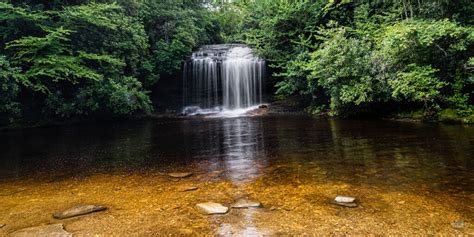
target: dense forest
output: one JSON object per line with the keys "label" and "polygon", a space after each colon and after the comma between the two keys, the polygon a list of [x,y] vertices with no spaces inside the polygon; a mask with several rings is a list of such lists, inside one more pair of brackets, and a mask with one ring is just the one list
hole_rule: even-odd
{"label": "dense forest", "polygon": [[233,1],[161,0],[21,0],[9,1],[1,0],[0,8],[0,124],[13,124],[39,120],[120,116],[153,112],[151,88],[162,78],[180,73],[184,60],[196,49],[205,44],[228,43],[243,43],[250,46],[267,61],[270,81],[275,88],[275,100],[294,100],[309,113],[316,115],[325,114],[332,116],[402,116],[430,119],[473,121],[474,55],[474,2],[470,0],[384,0],[367,1],[343,0],[239,0]]}

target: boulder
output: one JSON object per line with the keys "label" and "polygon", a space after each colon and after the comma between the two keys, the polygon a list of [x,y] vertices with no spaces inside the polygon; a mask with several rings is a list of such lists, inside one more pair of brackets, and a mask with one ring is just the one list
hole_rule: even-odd
{"label": "boulder", "polygon": [[81,205],[74,207],[61,212],[53,213],[53,217],[57,219],[64,219],[87,214],[95,212],[102,211],[106,210],[106,207],[102,206],[90,205]]}
{"label": "boulder", "polygon": [[64,230],[63,224],[53,224],[51,225],[46,225],[42,226],[32,227],[21,229],[10,234],[12,235],[9,236],[16,237],[47,237],[51,236],[58,237],[70,237],[74,236],[70,233]]}
{"label": "boulder", "polygon": [[208,202],[204,203],[200,203],[196,205],[196,208],[200,213],[208,215],[219,214],[224,214],[228,212],[229,208],[218,203]]}

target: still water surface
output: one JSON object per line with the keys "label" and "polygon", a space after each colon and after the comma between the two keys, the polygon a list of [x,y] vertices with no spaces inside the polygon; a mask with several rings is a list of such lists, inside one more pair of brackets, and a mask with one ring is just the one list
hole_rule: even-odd
{"label": "still water surface", "polygon": [[[165,233],[176,234],[204,233],[211,234],[272,234],[351,233],[362,234],[379,233],[431,234],[435,233],[474,234],[474,127],[469,126],[378,121],[323,120],[292,115],[263,117],[170,119],[35,129],[0,133],[0,202],[3,210],[0,216],[0,224],[7,224],[0,232],[8,233],[19,228],[57,222],[51,219],[49,212],[80,203],[90,202],[109,205],[109,211],[64,222],[67,230],[79,234],[100,234],[129,233],[144,235]],[[213,201],[228,204],[239,197],[248,197],[262,201],[264,209],[234,210],[223,216],[203,216],[194,210],[194,205],[201,201]],[[335,206],[329,202],[337,195],[356,196],[360,205],[357,209],[348,209]],[[166,177],[165,172],[194,172],[193,177],[176,181]],[[454,229],[450,223],[461,220],[465,223],[462,229]],[[181,189],[190,186],[199,187],[195,192],[182,192]]]}

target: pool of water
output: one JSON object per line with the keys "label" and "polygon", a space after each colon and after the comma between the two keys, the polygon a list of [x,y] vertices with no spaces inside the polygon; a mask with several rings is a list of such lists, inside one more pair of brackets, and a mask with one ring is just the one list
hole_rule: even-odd
{"label": "pool of water", "polygon": [[[304,116],[281,115],[256,117],[167,119],[113,123],[91,124],[4,132],[0,132],[0,227],[0,234],[7,234],[21,228],[52,223],[64,223],[65,229],[75,234],[88,235],[132,234],[137,235],[202,233],[215,235],[306,234],[318,233],[355,234],[474,234],[474,127],[468,126],[382,121],[322,120]],[[231,210],[227,215],[205,216],[195,210],[195,204],[208,201],[219,202],[228,205],[241,196],[261,201],[264,208],[257,209]],[[53,219],[51,213],[82,203],[105,204],[109,209],[105,212],[59,221]],[[330,204],[337,195],[355,196],[360,207],[350,209]],[[193,176],[183,179],[173,179],[165,175],[169,172],[192,172]],[[463,228],[453,228],[452,222],[464,222]],[[198,187],[195,191],[183,192],[188,187]]]}

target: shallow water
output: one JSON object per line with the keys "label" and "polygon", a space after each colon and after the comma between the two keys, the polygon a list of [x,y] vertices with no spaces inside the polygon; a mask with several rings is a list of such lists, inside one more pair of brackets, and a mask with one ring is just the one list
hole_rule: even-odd
{"label": "shallow water", "polygon": [[[0,133],[0,227],[0,235],[10,233],[21,228],[51,223],[64,223],[66,230],[79,235],[99,235],[122,234],[126,235],[203,234],[238,235],[335,233],[341,234],[474,234],[474,128],[469,126],[380,121],[320,120],[302,116],[262,116],[264,117],[170,119],[61,127],[5,132]],[[194,207],[196,203],[211,201],[228,205],[242,196],[262,201],[263,209],[231,210],[227,215],[207,216],[199,214]],[[103,204],[109,207],[107,211],[61,221],[54,220],[50,214],[81,203]],[[355,196],[360,207],[350,209],[330,204],[337,195]],[[173,179],[166,176],[166,172],[189,172],[195,173],[190,178]],[[451,222],[464,221],[464,228],[454,229]],[[194,191],[182,192],[190,186],[199,188]]]}

